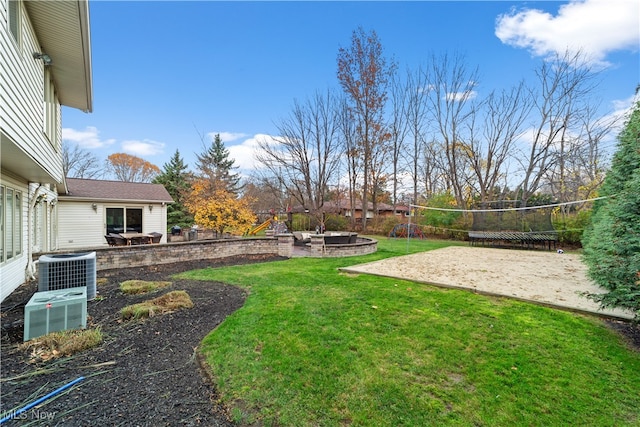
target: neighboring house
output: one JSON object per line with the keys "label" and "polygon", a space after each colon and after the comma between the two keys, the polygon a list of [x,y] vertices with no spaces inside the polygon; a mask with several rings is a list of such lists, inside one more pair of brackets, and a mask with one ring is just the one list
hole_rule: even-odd
{"label": "neighboring house", "polygon": [[136,232],[145,233],[158,232],[163,234],[161,242],[167,242],[167,204],[174,202],[163,185],[158,184],[67,178],[67,192],[58,196],[58,249],[72,249],[86,247],[107,246],[105,235],[109,233]]}
{"label": "neighboring house", "polygon": [[57,193],[65,191],[62,156],[61,104],[87,112],[92,111],[92,71],[88,0],[43,1],[0,0],[0,274],[0,300],[4,300],[15,288],[34,276],[35,268],[31,255],[34,245],[41,250],[55,250],[58,244],[55,227],[57,215]]}
{"label": "neighboring house", "polygon": [[[350,201],[346,200],[342,200],[338,201],[328,201],[324,202],[323,206],[320,210],[324,213],[329,214],[333,214],[350,218],[352,214]],[[396,216],[401,217],[408,216],[409,210],[407,206],[403,205],[397,205],[394,210],[393,206],[385,203],[377,203],[377,216],[386,217]],[[357,221],[361,221],[363,215],[362,204],[359,200],[355,202],[354,217]],[[373,204],[369,201],[367,209],[366,217],[370,219],[374,217]],[[295,213],[301,213],[305,212],[304,206],[296,206],[291,211]]]}

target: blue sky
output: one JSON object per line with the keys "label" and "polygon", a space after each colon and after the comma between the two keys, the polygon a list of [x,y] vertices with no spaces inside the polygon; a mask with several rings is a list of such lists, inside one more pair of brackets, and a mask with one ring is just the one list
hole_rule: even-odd
{"label": "blue sky", "polygon": [[618,112],[628,108],[640,79],[640,3],[636,0],[539,1],[485,1],[305,2],[141,1],[137,2],[90,0],[94,102],[92,114],[63,108],[63,139],[87,150],[101,160],[115,152],[127,152],[162,167],[178,149],[188,166],[195,166],[195,154],[203,151],[201,137],[219,133],[236,164],[246,171],[254,166],[252,154],[257,136],[277,135],[277,123],[288,115],[295,99],[303,100],[329,88],[340,89],[336,76],[336,60],[339,47],[349,48],[352,32],[360,26],[366,31],[376,30],[386,56],[397,61],[400,70],[426,63],[431,54],[464,54],[469,67],[479,67],[478,96],[534,77],[533,71],[548,54],[578,47],[590,55],[594,66],[602,70],[597,95],[602,98],[602,114]]}

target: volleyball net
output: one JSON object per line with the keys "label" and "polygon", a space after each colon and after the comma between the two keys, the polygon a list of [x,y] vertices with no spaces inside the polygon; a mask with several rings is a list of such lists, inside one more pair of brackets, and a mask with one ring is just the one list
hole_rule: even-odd
{"label": "volleyball net", "polygon": [[[411,204],[408,222],[400,235],[394,237],[422,238],[428,235],[432,235],[480,242],[505,240],[510,241],[521,241],[525,244],[540,241],[545,243],[554,242],[558,239],[558,233],[553,224],[553,214],[562,210],[570,210],[572,205],[583,205],[603,198],[603,197],[559,203],[540,204],[526,207],[522,201],[514,200],[505,200],[481,202],[475,204],[472,209],[446,208]],[[582,230],[569,230],[565,228],[561,232],[574,232]]]}

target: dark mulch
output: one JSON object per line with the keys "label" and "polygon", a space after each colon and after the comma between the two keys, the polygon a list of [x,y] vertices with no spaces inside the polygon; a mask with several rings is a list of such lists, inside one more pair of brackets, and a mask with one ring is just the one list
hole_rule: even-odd
{"label": "dark mulch", "polygon": [[[1,393],[0,410],[2,418],[81,376],[86,377],[76,385],[44,402],[42,406],[24,413],[21,420],[12,420],[6,425],[25,425],[34,421],[38,415],[53,418],[28,425],[68,426],[231,426],[229,415],[217,399],[215,390],[204,371],[197,349],[201,340],[228,316],[243,305],[246,295],[242,289],[221,283],[170,279],[171,274],[199,268],[244,264],[282,259],[274,256],[243,256],[100,272],[97,278],[106,277],[108,282],[98,286],[98,298],[88,302],[89,327],[100,326],[105,338],[102,345],[74,356],[33,363],[31,355],[17,348],[22,343],[24,306],[37,288],[37,284],[23,285],[2,303],[1,370]],[[186,290],[194,304],[193,308],[153,317],[145,321],[120,322],[118,313],[122,307],[154,297],[171,290]],[[151,295],[125,296],[119,290],[119,283],[130,279],[153,280],[171,280],[172,285]]]}

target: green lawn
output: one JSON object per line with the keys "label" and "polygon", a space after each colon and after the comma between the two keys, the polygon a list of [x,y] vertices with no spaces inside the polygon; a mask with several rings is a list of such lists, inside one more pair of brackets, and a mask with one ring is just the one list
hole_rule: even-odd
{"label": "green lawn", "polygon": [[340,267],[447,246],[447,242],[392,240],[380,237],[378,253],[365,256],[336,259],[297,258],[284,261],[189,272],[181,277],[220,281],[245,287],[250,293],[245,305],[202,341],[202,351],[211,366],[220,393],[238,422],[285,426],[325,426],[346,425],[383,426],[475,425],[480,426],[551,426],[562,425],[625,426],[640,425],[640,354],[628,349],[600,320],[511,300],[488,297],[406,281],[363,275],[345,275],[336,270]]}

